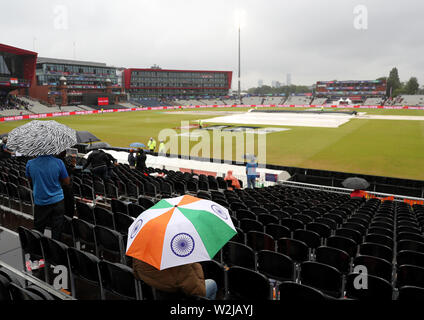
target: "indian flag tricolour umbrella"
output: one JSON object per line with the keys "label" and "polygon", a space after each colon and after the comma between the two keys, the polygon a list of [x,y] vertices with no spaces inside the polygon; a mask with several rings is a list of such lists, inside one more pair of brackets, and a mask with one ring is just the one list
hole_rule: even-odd
{"label": "indian flag tricolour umbrella", "polygon": [[212,259],[219,250],[237,233],[227,209],[213,201],[201,199],[187,195],[161,200],[138,217],[129,228],[126,254],[132,257],[145,262],[160,270],[176,266]]}

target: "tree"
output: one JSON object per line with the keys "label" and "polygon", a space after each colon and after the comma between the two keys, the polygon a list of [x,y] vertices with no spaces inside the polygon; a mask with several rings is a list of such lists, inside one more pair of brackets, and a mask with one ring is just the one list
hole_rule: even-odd
{"label": "tree", "polygon": [[407,83],[406,84],[404,88],[404,92],[405,94],[409,94],[414,95],[412,94],[417,94],[417,93],[419,89],[419,85],[418,81],[416,77],[411,77]]}
{"label": "tree", "polygon": [[396,90],[401,88],[402,86],[399,77],[398,71],[396,67],[395,67],[390,71],[389,76],[387,79],[387,96],[392,96],[395,91]]}

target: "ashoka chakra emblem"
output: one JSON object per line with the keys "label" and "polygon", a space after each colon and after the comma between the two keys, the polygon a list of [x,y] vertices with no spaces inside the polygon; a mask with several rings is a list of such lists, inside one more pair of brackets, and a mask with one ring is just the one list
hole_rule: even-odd
{"label": "ashoka chakra emblem", "polygon": [[226,220],[228,219],[227,215],[222,209],[215,205],[212,205],[211,208],[215,213],[223,219]]}
{"label": "ashoka chakra emblem", "polygon": [[171,243],[171,249],[174,254],[180,257],[185,257],[189,255],[193,252],[195,245],[195,243],[193,237],[186,233],[179,233],[172,238]]}
{"label": "ashoka chakra emblem", "polygon": [[131,239],[135,237],[141,226],[143,222],[142,219],[139,219],[136,224],[135,224],[131,233]]}

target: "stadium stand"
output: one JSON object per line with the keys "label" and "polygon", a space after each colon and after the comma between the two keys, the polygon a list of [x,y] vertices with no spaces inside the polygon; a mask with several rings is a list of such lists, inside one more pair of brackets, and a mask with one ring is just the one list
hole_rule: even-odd
{"label": "stadium stand", "polygon": [[[124,251],[127,227],[139,213],[153,205],[162,198],[186,193],[209,198],[227,207],[232,215],[232,220],[239,233],[213,258],[218,269],[227,274],[228,282],[220,281],[224,299],[246,299],[253,298],[245,291],[245,283],[255,283],[260,288],[260,296],[254,295],[253,299],[280,299],[300,290],[317,293],[322,299],[369,299],[373,297],[390,300],[407,295],[410,287],[424,288],[424,235],[424,206],[419,204],[410,205],[399,201],[372,199],[351,199],[348,194],[296,186],[277,185],[263,188],[232,190],[220,189],[216,190],[204,189],[197,182],[189,188],[189,182],[215,179],[206,175],[194,180],[192,174],[169,170],[147,168],[144,174],[131,169],[124,163],[115,168],[116,175],[104,183],[104,194],[102,199],[98,198],[98,184],[103,182],[86,173],[75,172],[74,186],[85,185],[95,195],[88,198],[76,195],[76,209],[74,217],[70,217],[71,237],[70,245],[58,244],[68,256],[71,281],[71,295],[78,299],[154,299],[153,290],[131,276],[131,259],[125,256]],[[21,207],[13,204],[7,186],[16,183],[20,186],[28,185],[20,178],[24,171],[26,158],[12,158],[0,161],[1,168],[0,201],[2,210],[0,224],[13,230],[25,231],[20,233],[23,253],[35,255],[46,254],[47,250],[37,249],[37,243],[31,240],[31,247],[25,246],[24,234],[31,234],[31,223],[23,220],[23,215],[14,214],[16,208]],[[373,287],[366,293],[359,291],[351,284],[357,275],[354,267],[359,265],[366,265],[371,278],[368,284]],[[125,286],[110,280],[114,277],[121,277]],[[13,291],[12,296],[16,299],[27,293],[20,290],[20,295]],[[58,263],[52,257],[44,256],[45,260],[53,264]],[[150,173],[165,173],[165,177],[151,176]],[[112,196],[108,191],[111,185],[116,192]],[[186,188],[177,188],[177,183],[182,183]],[[17,202],[22,201],[18,194]]]}
{"label": "stadium stand", "polygon": [[305,96],[289,96],[287,100],[286,99],[285,104],[294,105],[310,105],[311,103],[311,97]]}
{"label": "stadium stand", "polygon": [[313,105],[322,105],[326,104],[328,99],[326,98],[321,98],[317,97],[315,98],[314,98],[310,104]]}
{"label": "stadium stand", "polygon": [[376,105],[383,105],[385,101],[384,98],[379,97],[377,98],[368,98],[364,101],[363,105],[371,106]]}
{"label": "stadium stand", "polygon": [[401,95],[396,98],[396,99],[392,101],[391,105],[398,106],[424,106],[424,95]]}

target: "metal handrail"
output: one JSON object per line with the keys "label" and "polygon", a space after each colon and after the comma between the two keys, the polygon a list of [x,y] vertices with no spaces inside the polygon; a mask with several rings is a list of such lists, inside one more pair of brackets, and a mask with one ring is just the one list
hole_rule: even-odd
{"label": "metal handrail", "polygon": [[[350,194],[354,189],[350,189],[337,187],[318,185],[305,183],[292,181],[279,181],[278,184],[281,185],[286,185],[294,187],[325,191],[344,194]],[[371,191],[365,191],[369,194],[379,197],[393,197],[397,201],[402,201],[405,199],[417,201],[424,201],[424,198],[420,198],[400,195],[390,194]]]}

